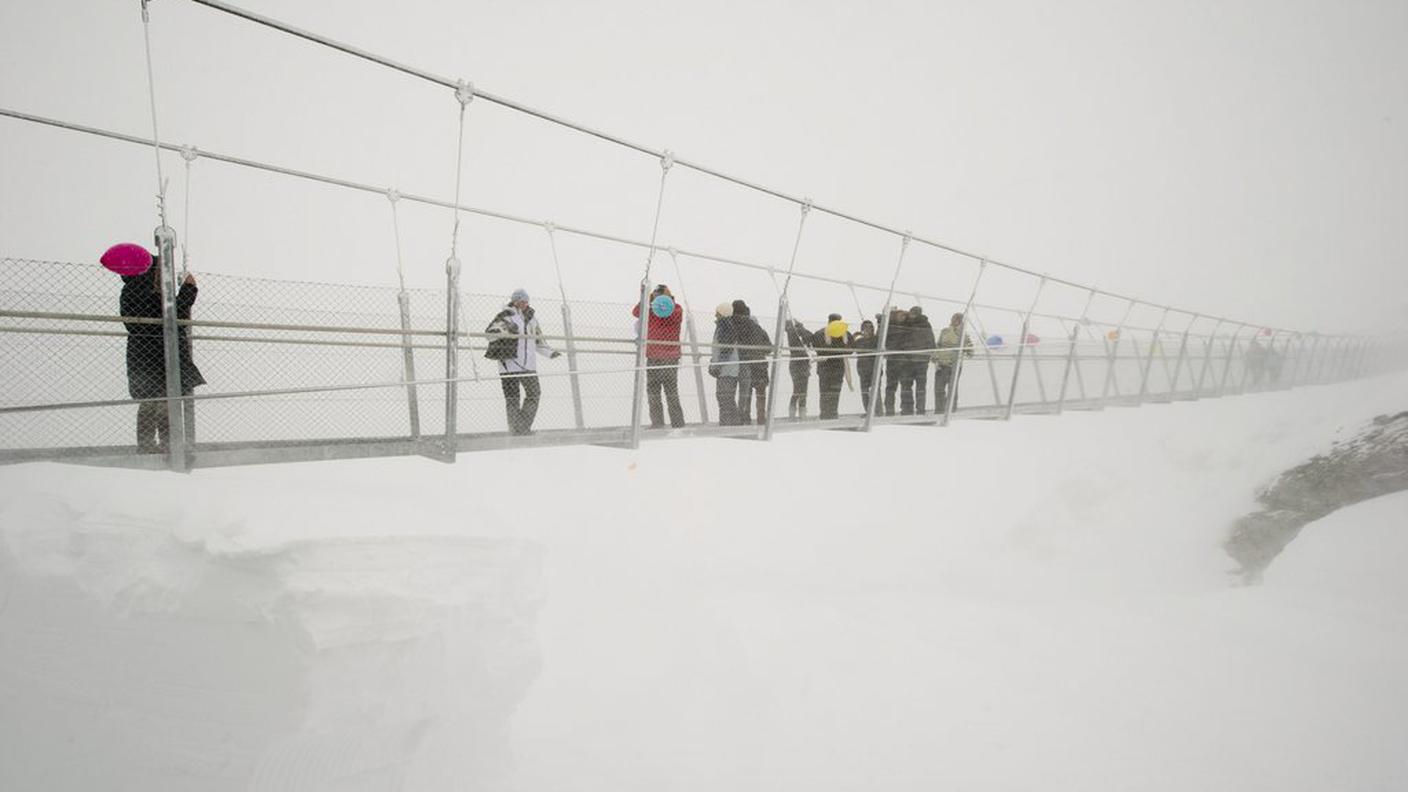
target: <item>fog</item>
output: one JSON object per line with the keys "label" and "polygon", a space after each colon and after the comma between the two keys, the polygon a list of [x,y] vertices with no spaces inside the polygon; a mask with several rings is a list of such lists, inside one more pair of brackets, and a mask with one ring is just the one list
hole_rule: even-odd
{"label": "fog", "polygon": [[[457,4],[246,0],[244,7],[784,192],[1020,267],[1203,313],[1298,330],[1375,331],[1408,327],[1408,230],[1408,148],[1401,143],[1408,106],[1407,5],[1392,2],[1044,3]],[[184,1],[155,0],[150,11],[161,140],[441,198],[453,197],[457,105],[450,91]],[[192,270],[390,286],[397,276],[389,203],[376,196],[196,160],[187,221],[182,159],[165,155],[170,220],[189,244]],[[137,146],[0,118],[0,256],[89,261],[115,240],[147,241],[156,222],[153,153]],[[649,239],[661,168],[651,158],[477,99],[466,113],[464,203],[641,240]],[[0,17],[0,106],[145,137],[151,133],[139,4],[60,0],[4,4]],[[786,268],[797,231],[798,207],[679,167],[669,174],[659,231],[662,244]],[[556,291],[550,250],[542,230],[466,215],[459,244],[468,292]],[[885,286],[894,274],[899,238],[812,212],[798,251],[798,270]],[[557,235],[565,288],[573,298],[629,300],[645,264],[644,251]],[[400,203],[405,274],[413,284],[437,285],[450,247],[450,212]],[[977,267],[972,260],[913,245],[899,280],[901,290],[965,299]],[[690,261],[682,272],[696,304],[741,297],[762,305],[777,299],[766,274]],[[1033,278],[986,275],[980,300],[1022,308],[1035,294]],[[843,310],[854,305],[845,290],[819,287],[796,298],[803,311]],[[1078,313],[1084,293],[1051,287],[1041,297],[1045,311]],[[1101,319],[1117,319],[1123,304],[1103,299],[1091,308]],[[668,256],[656,256],[654,281],[675,279]]]}

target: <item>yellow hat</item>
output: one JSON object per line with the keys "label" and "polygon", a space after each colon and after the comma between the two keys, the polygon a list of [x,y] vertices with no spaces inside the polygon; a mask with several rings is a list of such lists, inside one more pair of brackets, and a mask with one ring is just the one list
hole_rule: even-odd
{"label": "yellow hat", "polygon": [[829,322],[826,326],[826,336],[838,339],[844,337],[848,329],[847,323],[839,319]]}

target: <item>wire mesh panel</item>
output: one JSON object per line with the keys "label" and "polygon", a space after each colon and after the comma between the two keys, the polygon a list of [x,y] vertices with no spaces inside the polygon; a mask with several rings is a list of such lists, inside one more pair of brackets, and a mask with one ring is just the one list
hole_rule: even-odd
{"label": "wire mesh panel", "polygon": [[[521,315],[533,319],[518,341],[525,356],[516,368],[486,354],[510,296],[448,292],[248,278],[195,272],[178,294],[181,405],[197,453],[331,443],[444,454],[471,438],[506,438],[540,432],[564,442],[628,436],[639,391],[639,421],[645,433],[708,425],[742,433],[760,426],[798,427],[822,417],[858,426],[870,398],[878,423],[937,420],[946,407],[945,389],[954,389],[956,416],[1001,417],[1011,410],[1041,411],[1236,393],[1351,376],[1360,347],[1350,338],[1312,338],[1235,327],[1207,334],[1076,319],[978,305],[957,319],[965,349],[917,305],[858,322],[833,319],[865,310],[858,290],[816,290],[809,301],[844,308],[843,296],[853,296],[854,311],[792,313],[779,324],[775,302],[759,303],[744,316],[741,301],[714,306],[679,305],[663,316],[650,309],[643,350],[636,301],[566,303],[557,295],[532,295]],[[0,361],[9,375],[0,381],[0,449],[9,459],[42,457],[47,452],[106,454],[159,450],[167,411],[160,287],[149,278],[135,303],[122,296],[133,284],[96,265],[5,259],[6,287],[0,290]]]}

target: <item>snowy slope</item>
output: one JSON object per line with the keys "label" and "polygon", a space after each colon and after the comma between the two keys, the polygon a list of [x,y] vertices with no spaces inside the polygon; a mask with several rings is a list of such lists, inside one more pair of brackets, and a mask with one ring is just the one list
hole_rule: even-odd
{"label": "snowy slope", "polygon": [[1408,502],[1399,496],[1368,502],[1308,527],[1257,588],[1233,588],[1220,544],[1231,520],[1253,507],[1255,488],[1375,415],[1408,404],[1408,376],[1324,388],[1088,414],[853,432],[789,433],[768,444],[737,440],[656,441],[638,451],[564,448],[463,455],[455,466],[405,459],[197,471],[189,477],[44,465],[0,468],[0,789],[47,777],[46,788],[181,786],[238,789],[596,789],[1382,789],[1408,786],[1405,665],[1408,649],[1401,576]]}

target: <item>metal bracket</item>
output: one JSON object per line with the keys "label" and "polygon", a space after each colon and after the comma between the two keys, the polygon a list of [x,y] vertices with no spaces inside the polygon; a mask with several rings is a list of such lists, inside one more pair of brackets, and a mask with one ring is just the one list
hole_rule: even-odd
{"label": "metal bracket", "polygon": [[473,99],[475,95],[475,90],[472,83],[461,80],[456,82],[455,97],[462,107],[467,106]]}

